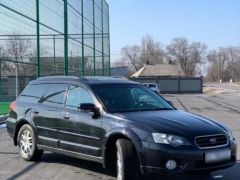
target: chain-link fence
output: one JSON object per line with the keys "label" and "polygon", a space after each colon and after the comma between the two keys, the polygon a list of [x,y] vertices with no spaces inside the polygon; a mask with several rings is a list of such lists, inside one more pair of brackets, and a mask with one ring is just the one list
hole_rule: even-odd
{"label": "chain-link fence", "polygon": [[110,53],[109,30],[109,7],[105,0],[0,0],[0,79],[0,101],[12,101],[18,92],[19,94],[29,81],[40,76],[59,75],[75,75],[80,76],[93,75],[110,75]]}

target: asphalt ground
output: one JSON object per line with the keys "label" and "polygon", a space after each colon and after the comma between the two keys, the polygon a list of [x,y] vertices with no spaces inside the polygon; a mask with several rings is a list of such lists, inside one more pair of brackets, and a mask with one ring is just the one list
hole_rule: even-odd
{"label": "asphalt ground", "polygon": [[[102,168],[100,164],[81,160],[49,152],[45,152],[40,162],[26,162],[22,160],[18,154],[17,148],[13,146],[11,138],[7,134],[5,128],[0,128],[0,179],[20,179],[24,180],[29,179],[48,179],[59,180],[64,179],[97,180],[101,179],[108,180],[113,180],[117,178],[111,173]],[[236,92],[232,92],[232,93],[212,95],[202,94],[204,95],[165,95],[165,98],[173,102],[176,108],[212,118],[224,123],[230,127],[238,142],[240,142],[240,111],[239,107],[240,99],[240,93]],[[238,161],[236,165],[230,168],[224,170],[213,172],[209,177],[198,174],[185,175],[168,177],[152,176],[154,177],[145,177],[142,179],[153,180],[212,180],[216,179],[225,180],[240,180],[240,147],[238,150]]]}

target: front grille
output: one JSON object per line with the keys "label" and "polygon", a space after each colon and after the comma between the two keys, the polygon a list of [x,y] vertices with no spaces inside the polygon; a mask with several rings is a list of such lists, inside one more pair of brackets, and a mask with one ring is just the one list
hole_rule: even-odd
{"label": "front grille", "polygon": [[220,146],[226,145],[228,142],[227,136],[223,134],[221,135],[216,135],[204,136],[196,137],[195,139],[195,143],[196,143],[198,147],[203,148],[208,148]]}

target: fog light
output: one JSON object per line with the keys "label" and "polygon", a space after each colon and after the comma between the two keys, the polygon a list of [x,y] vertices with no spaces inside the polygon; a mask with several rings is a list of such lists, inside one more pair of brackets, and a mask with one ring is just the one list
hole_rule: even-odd
{"label": "fog light", "polygon": [[166,168],[169,170],[174,170],[177,166],[177,164],[175,160],[170,160],[166,162]]}

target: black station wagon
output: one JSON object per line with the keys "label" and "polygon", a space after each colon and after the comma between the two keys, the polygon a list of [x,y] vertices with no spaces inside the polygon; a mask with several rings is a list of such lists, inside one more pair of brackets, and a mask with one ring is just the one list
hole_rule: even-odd
{"label": "black station wagon", "polygon": [[9,117],[7,120],[7,130],[9,134],[13,139],[14,145],[18,146],[20,154],[24,160],[30,161],[39,159],[45,150],[59,153],[83,159],[102,163],[104,167],[109,168],[115,167],[118,180],[132,180],[137,179],[142,174],[146,175],[155,173],[164,174],[175,174],[184,173],[190,171],[197,171],[208,173],[212,171],[226,168],[235,165],[236,159],[237,143],[230,130],[223,125],[213,120],[182,111],[178,110],[169,102],[146,87],[138,83],[118,78],[104,77],[43,77],[31,82],[20,95],[16,101],[11,104]]}

